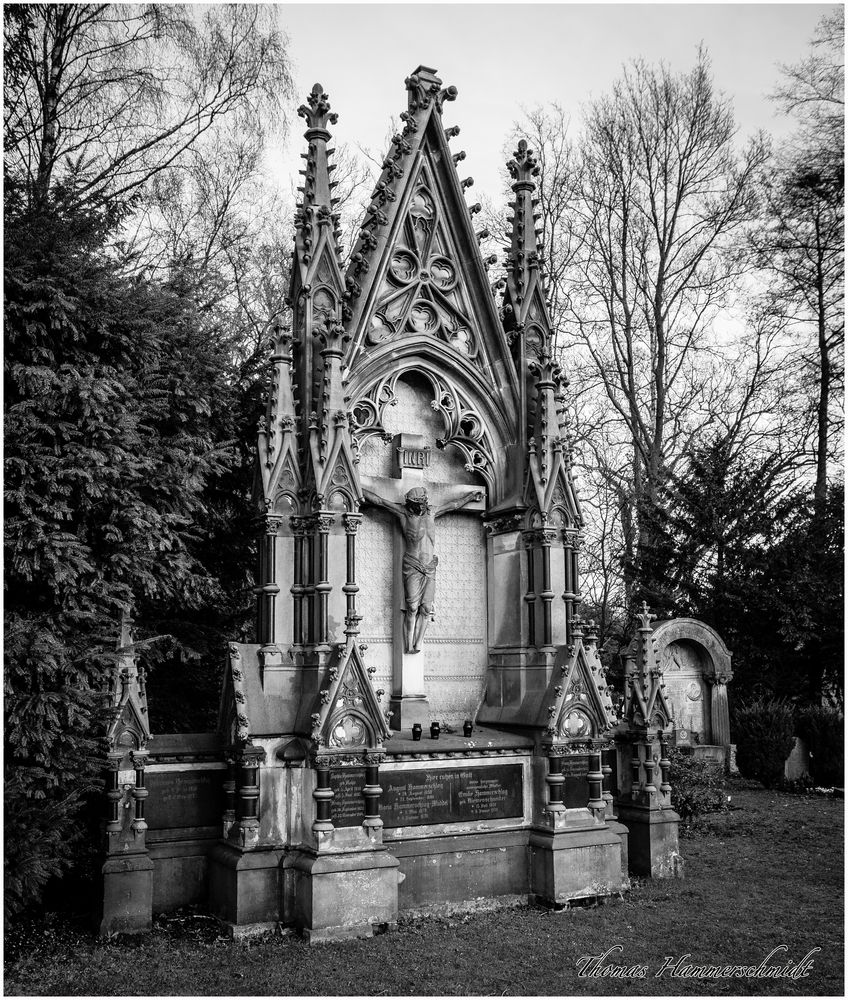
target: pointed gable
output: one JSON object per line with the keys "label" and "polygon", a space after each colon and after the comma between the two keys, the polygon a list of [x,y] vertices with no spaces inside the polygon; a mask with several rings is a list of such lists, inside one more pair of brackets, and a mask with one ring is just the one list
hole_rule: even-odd
{"label": "pointed gable", "polygon": [[604,669],[597,652],[595,632],[590,629],[584,640],[581,619],[575,618],[573,624],[573,643],[562,650],[563,658],[559,664],[560,675],[558,680],[555,672],[548,695],[544,719],[548,737],[555,740],[582,743],[604,736],[617,721],[608,688]]}
{"label": "pointed gable", "polygon": [[380,704],[358,645],[352,637],[339,650],[336,660],[328,667],[312,716],[312,742],[333,751],[347,752],[381,747],[384,740],[392,737],[387,716]]}
{"label": "pointed gable", "polygon": [[673,713],[665,693],[664,676],[652,629],[652,621],[656,618],[644,601],[639,616],[640,623],[636,637],[625,652],[625,691],[624,714],[630,725],[638,727],[657,726],[665,729],[673,720]]}
{"label": "pointed gable", "polygon": [[353,372],[385,345],[398,346],[401,342],[432,343],[449,361],[471,364],[490,387],[512,394],[515,389],[515,374],[463,192],[472,180],[460,181],[455,165],[465,154],[451,154],[441,115],[444,101],[456,98],[456,88],[443,88],[434,71],[421,66],[406,82],[409,93],[409,110],[404,115],[405,129],[393,138],[347,274],[348,289],[353,289],[348,362]]}

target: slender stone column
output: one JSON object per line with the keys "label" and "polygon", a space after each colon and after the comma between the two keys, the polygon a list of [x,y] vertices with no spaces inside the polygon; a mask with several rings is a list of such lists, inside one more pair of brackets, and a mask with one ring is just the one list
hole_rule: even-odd
{"label": "slender stone column", "polygon": [[614,807],[614,798],[611,787],[612,768],[609,762],[611,750],[609,746],[601,749],[601,768],[603,780],[603,788],[602,795],[605,805],[605,815],[610,818],[615,816]]}
{"label": "slender stone column", "polygon": [[572,580],[575,611],[579,606],[581,598],[580,579],[580,559],[579,555],[583,542],[583,535],[579,530],[574,535],[572,545]]}
{"label": "slender stone column", "polygon": [[315,640],[315,587],[317,564],[317,522],[315,517],[311,516],[302,518],[304,532],[303,555],[303,618],[302,643],[311,645]]}
{"label": "slender stone column", "polygon": [[332,821],[332,801],[334,794],[330,784],[330,763],[327,757],[317,757],[315,761],[316,783],[313,793],[313,798],[315,802],[315,819],[312,825],[312,830],[317,834],[333,832],[334,827]]}
{"label": "slender stone column", "polygon": [[535,531],[525,531],[523,535],[527,558],[527,591],[524,597],[527,606],[528,620],[528,646],[536,646],[536,603],[535,582]]}
{"label": "slender stone column", "polygon": [[122,796],[119,780],[119,770],[124,755],[122,750],[113,750],[108,753],[108,767],[106,775],[106,784],[107,816],[106,829],[107,835],[111,833],[119,833],[121,829],[120,808],[120,803]]}
{"label": "slender stone column", "polygon": [[562,772],[563,764],[561,748],[551,747],[547,756],[548,772],[545,778],[548,789],[548,799],[546,807],[546,811],[552,814],[563,814],[567,811],[563,801],[563,795],[565,778]]}
{"label": "slender stone column", "polygon": [[356,598],[359,588],[356,581],[356,538],[359,525],[362,519],[362,514],[347,513],[342,516],[346,535],[346,582],[342,589],[346,598],[346,619],[351,620],[356,616]]}
{"label": "slender stone column", "polygon": [[135,783],[132,793],[134,805],[134,817],[132,825],[133,832],[143,845],[146,832],[148,827],[145,818],[145,803],[150,791],[145,786],[145,770],[148,754],[146,750],[131,751],[131,758],[135,774]]}
{"label": "slender stone column", "polygon": [[305,590],[305,559],[304,555],[306,526],[304,517],[292,516],[290,522],[294,538],[293,583],[290,589],[293,599],[293,644],[300,645],[305,642],[303,609]]}
{"label": "slender stone column", "polygon": [[265,518],[264,532],[260,544],[260,585],[257,589],[259,598],[259,608],[257,628],[257,637],[261,646],[276,643],[275,628],[275,600],[280,588],[276,582],[276,553],[277,537],[282,520],[282,516],[270,515]]}
{"label": "slender stone column", "polygon": [[659,763],[661,775],[660,791],[664,797],[670,801],[670,795],[672,788],[670,781],[670,772],[671,762],[669,756],[669,744],[666,736],[661,729],[658,734],[660,743],[660,758]]}
{"label": "slender stone column", "polygon": [[721,673],[712,679],[711,701],[711,722],[712,740],[714,744],[726,746],[731,743],[727,689],[727,677]]}
{"label": "slender stone column", "polygon": [[589,796],[588,807],[598,817],[602,819],[605,813],[606,804],[602,794],[603,780],[603,774],[601,764],[601,747],[593,746],[589,754],[589,770],[587,776],[589,788]]}
{"label": "slender stone column", "polygon": [[632,746],[631,767],[631,793],[634,798],[642,788],[641,771],[641,763],[638,743],[634,742]]}
{"label": "slender stone column", "polygon": [[573,621],[576,611],[576,580],[574,574],[574,539],[576,535],[576,529],[566,528],[561,531],[564,551],[564,569],[565,587],[562,597],[565,605],[566,621],[566,642],[570,645],[573,641]]}
{"label": "slender stone column", "polygon": [[653,744],[650,740],[650,738],[646,738],[644,745],[644,756],[645,783],[644,790],[649,793],[652,792],[657,792],[657,788],[654,782],[654,774],[656,765],[653,756]]}
{"label": "slender stone column", "polygon": [[542,568],[542,589],[539,595],[542,602],[542,647],[549,650],[553,650],[552,639],[552,611],[551,607],[555,592],[551,588],[551,546],[555,538],[555,532],[551,530],[542,530],[538,533],[541,544]]}
{"label": "slender stone column", "polygon": [[240,845],[246,850],[256,846],[259,836],[259,821],[258,817],[260,789],[259,784],[259,766],[266,753],[262,748],[248,745],[239,750],[239,758],[241,777],[238,792],[240,808],[238,824]]}
{"label": "slender stone column", "polygon": [[382,794],[382,789],[379,782],[379,767],[385,755],[377,753],[367,753],[365,759],[365,785],[362,792],[365,801],[363,825],[371,831],[375,831],[383,828],[383,822],[380,816],[380,801]]}
{"label": "slender stone column", "polygon": [[318,580],[315,586],[317,600],[315,633],[317,644],[324,644],[328,643],[328,598],[332,587],[329,581],[328,552],[329,533],[335,521],[334,515],[322,514],[317,519],[317,574]]}

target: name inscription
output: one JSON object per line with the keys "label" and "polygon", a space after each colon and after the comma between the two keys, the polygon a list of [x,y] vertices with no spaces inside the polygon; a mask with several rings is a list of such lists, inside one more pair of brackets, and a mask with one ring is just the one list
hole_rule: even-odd
{"label": "name inscription", "polygon": [[226,772],[222,769],[199,769],[182,771],[148,772],[146,776],[146,785],[149,790],[149,796],[146,801],[145,817],[150,830],[220,825],[223,811],[222,781]]}
{"label": "name inscription", "polygon": [[589,757],[584,755],[564,757],[562,771],[565,778],[563,789],[563,801],[567,808],[582,808],[588,806],[589,796],[589,790],[587,778],[589,767]]}
{"label": "name inscription", "polygon": [[[380,783],[383,790],[380,812],[385,828],[478,821],[505,818],[519,818],[523,816],[523,769],[521,763],[473,768],[418,770],[380,772]],[[360,825],[365,812],[362,791],[365,780],[364,768],[333,772],[331,782],[335,794],[332,804],[333,824],[340,827]]]}

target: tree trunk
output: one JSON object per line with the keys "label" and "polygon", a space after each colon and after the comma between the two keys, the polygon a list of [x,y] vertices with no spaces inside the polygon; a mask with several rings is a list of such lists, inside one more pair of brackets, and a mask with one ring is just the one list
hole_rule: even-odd
{"label": "tree trunk", "polygon": [[814,494],[815,511],[818,517],[823,514],[827,497],[827,475],[829,412],[829,401],[831,377],[831,366],[826,325],[826,307],[824,289],[824,274],[821,245],[819,245],[817,258],[816,281],[819,361],[819,393],[817,407],[817,447],[816,478]]}

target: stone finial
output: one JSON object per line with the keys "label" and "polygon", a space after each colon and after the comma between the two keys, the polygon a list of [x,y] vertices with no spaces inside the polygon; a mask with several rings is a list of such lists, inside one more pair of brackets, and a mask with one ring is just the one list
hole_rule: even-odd
{"label": "stone finial", "polygon": [[307,98],[307,104],[298,107],[298,115],[306,120],[310,131],[314,129],[326,132],[328,123],[336,124],[339,115],[330,111],[329,96],[324,92],[321,83],[316,83]]}
{"label": "stone finial", "polygon": [[455,100],[458,94],[457,88],[453,86],[443,88],[441,79],[436,75],[436,69],[420,65],[405,81],[408,92],[408,102],[409,112],[413,114],[421,110],[426,110],[433,102],[437,111],[441,113],[444,102]]}
{"label": "stone finial", "polygon": [[533,178],[539,175],[540,169],[532,150],[529,149],[527,141],[523,139],[519,141],[517,150],[513,153],[513,159],[507,163],[507,167],[515,182],[513,190],[517,189],[519,185],[528,186],[531,190],[535,185]]}

